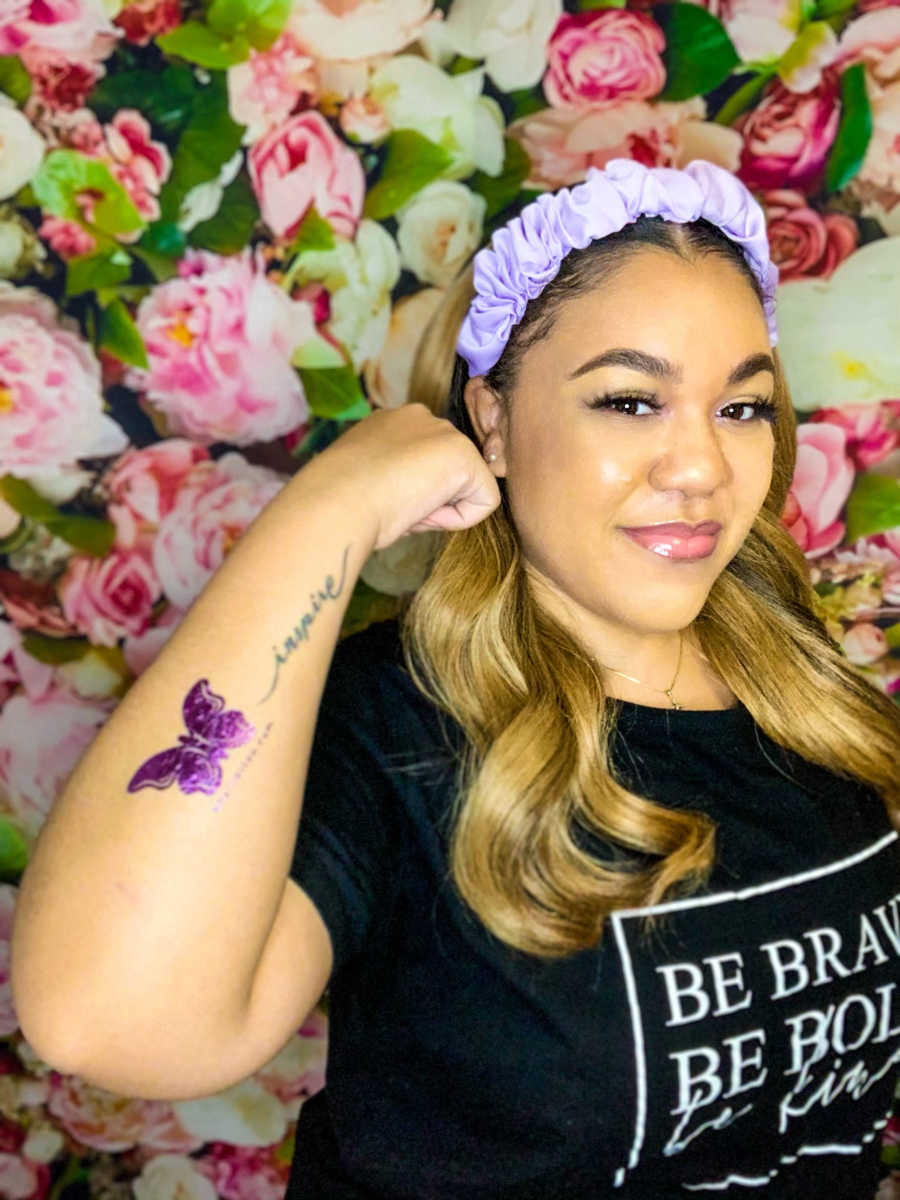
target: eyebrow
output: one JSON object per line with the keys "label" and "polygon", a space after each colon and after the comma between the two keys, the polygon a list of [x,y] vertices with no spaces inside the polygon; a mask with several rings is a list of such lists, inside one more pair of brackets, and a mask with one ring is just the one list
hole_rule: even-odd
{"label": "eyebrow", "polygon": [[[571,381],[588,372],[604,366],[623,366],[665,381],[681,382],[683,377],[681,369],[667,360],[630,348],[614,348],[590,359],[566,377]],[[734,386],[752,377],[762,371],[768,371],[775,377],[775,364],[768,354],[756,353],[747,357],[731,371],[726,381],[726,386]]]}

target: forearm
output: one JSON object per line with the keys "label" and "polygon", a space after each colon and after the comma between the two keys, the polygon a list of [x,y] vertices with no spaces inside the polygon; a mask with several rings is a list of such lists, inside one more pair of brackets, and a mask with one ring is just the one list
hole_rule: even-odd
{"label": "forearm", "polygon": [[[247,1003],[255,972],[282,896],[296,834],[318,705],[348,599],[376,535],[356,494],[332,486],[327,465],[316,459],[288,483],[245,531],[150,667],[138,678],[79,761],[43,827],[19,890],[11,947],[12,992],[26,1036],[32,1033],[38,1049],[58,1048],[61,1058],[94,1028],[136,1038],[157,1036],[164,1027],[173,1046],[199,1027],[233,1028]],[[241,714],[240,744],[213,746],[202,738],[203,709],[196,709],[185,726],[185,699],[199,681],[223,701],[222,710]],[[151,759],[192,741],[194,772],[185,753],[168,773]]]}

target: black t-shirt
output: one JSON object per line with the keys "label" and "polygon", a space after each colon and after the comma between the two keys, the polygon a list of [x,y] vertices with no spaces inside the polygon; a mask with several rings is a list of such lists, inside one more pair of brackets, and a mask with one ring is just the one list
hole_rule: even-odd
{"label": "black t-shirt", "polygon": [[323,696],[291,875],[311,897],[330,931],[334,949],[326,1088],[301,1108],[287,1199],[582,1200],[731,1195],[871,1200],[880,1176],[880,1143],[900,1064],[900,848],[876,793],[806,762],[766,738],[744,706],[718,711],[670,710],[623,703],[611,753],[629,785],[665,805],[705,811],[718,823],[716,865],[706,888],[666,906],[655,933],[643,937],[645,910],[619,911],[609,920],[601,946],[556,961],[518,953],[492,936],[456,895],[446,855],[460,731],[423,697],[403,668],[394,622],[348,638],[337,647]]}

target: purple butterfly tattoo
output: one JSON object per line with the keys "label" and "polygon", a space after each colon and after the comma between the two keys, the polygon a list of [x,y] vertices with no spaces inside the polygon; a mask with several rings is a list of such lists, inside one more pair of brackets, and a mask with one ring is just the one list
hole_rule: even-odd
{"label": "purple butterfly tattoo", "polygon": [[208,679],[204,678],[193,685],[183,703],[183,718],[189,733],[179,735],[179,745],[153,755],[140,766],[128,784],[127,791],[134,792],[146,785],[162,789],[175,780],[181,791],[187,794],[199,791],[212,795],[223,780],[219,762],[226,754],[228,749],[243,745],[256,730],[236,709],[223,712],[224,698],[210,690]]}

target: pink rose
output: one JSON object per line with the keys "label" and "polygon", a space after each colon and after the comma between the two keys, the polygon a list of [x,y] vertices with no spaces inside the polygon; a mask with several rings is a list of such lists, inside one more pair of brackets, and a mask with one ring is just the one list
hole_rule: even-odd
{"label": "pink rose", "polygon": [[123,32],[127,40],[138,45],[147,45],[151,40],[176,28],[181,22],[181,0],[130,0],[119,12],[113,21]]}
{"label": "pink rose", "polygon": [[858,245],[858,231],[855,221],[844,213],[829,212],[822,215],[808,206],[802,193],[796,190],[783,189],[766,192],[760,197],[766,213],[772,260],[779,266],[780,282],[807,276],[827,277]]}
{"label": "pink rose", "polygon": [[90,345],[82,339],[73,320],[60,323],[52,301],[32,287],[17,287],[0,280],[0,427],[0,460],[5,470],[24,476],[71,464],[80,457],[118,453],[129,443],[120,426],[104,413],[99,363]]}
{"label": "pink rose", "polygon": [[174,505],[179,488],[196,463],[210,459],[207,448],[186,439],[169,438],[142,448],[131,447],[103,475],[97,490],[107,498],[107,515],[116,527],[115,545],[120,548],[135,548],[143,534],[155,534],[158,526]]}
{"label": "pink rose", "polygon": [[759,104],[737,119],[734,126],[741,132],[744,142],[738,175],[750,188],[777,188],[792,187],[807,190],[816,186],[837,131],[840,114],[837,78],[834,72],[826,70],[820,83],[808,93],[794,93],[776,79],[768,85]]}
{"label": "pink rose", "polygon": [[801,424],[797,431],[797,454],[795,470],[782,518],[792,535],[808,559],[821,556],[837,546],[844,534],[845,526],[838,518],[852,487],[855,476],[854,467],[846,452],[847,432],[840,426],[823,422]]}
{"label": "pink rose", "polygon": [[51,110],[74,111],[84,105],[86,98],[105,69],[99,64],[89,60],[74,60],[67,54],[58,50],[36,47],[23,51],[21,58],[29,73],[32,83],[32,95],[29,99],[30,104],[40,101]]}
{"label": "pink rose", "polygon": [[900,441],[900,403],[892,400],[877,404],[852,404],[839,407],[825,407],[814,412],[810,418],[810,422],[826,422],[843,428],[847,435],[847,452],[857,469],[864,470],[881,461],[889,455]]}
{"label": "pink rose", "polygon": [[103,0],[6,0],[0,20],[0,54],[13,55],[35,48],[56,51],[73,59],[100,59],[112,52],[119,34],[108,18]]}
{"label": "pink rose", "polygon": [[46,240],[53,250],[65,260],[92,252],[97,245],[95,237],[76,222],[65,218],[46,216],[37,231],[40,237]]}
{"label": "pink rose", "polygon": [[352,238],[361,215],[365,189],[365,176],[357,154],[339,139],[319,112],[307,111],[291,117],[282,125],[272,130],[252,147],[248,157],[249,172],[264,220],[278,237],[291,237],[310,205],[314,204],[318,213],[329,221],[340,235]]}
{"label": "pink rose", "polygon": [[46,1164],[34,1162],[21,1154],[2,1151],[0,1155],[0,1194],[8,1200],[30,1200],[34,1197],[44,1195],[49,1191],[51,1176],[50,1168]]}
{"label": "pink rose", "polygon": [[[0,601],[8,619],[7,623],[0,622],[0,658],[3,654],[3,637],[14,627],[19,630],[32,630],[52,636],[76,636],[77,630],[65,618],[58,603],[54,583],[49,580],[33,579],[15,571],[0,568]],[[0,688],[0,706],[3,700],[2,688]],[[37,665],[36,660],[31,659],[32,664]]]}
{"label": "pink rose", "polygon": [[101,702],[85,699],[55,684],[37,696],[30,696],[24,689],[10,696],[0,711],[0,793],[5,796],[8,809],[30,836],[37,836],[58,794],[66,782],[79,759],[92,741],[114,705],[107,701]]}
{"label": "pink rose", "polygon": [[140,391],[167,420],[169,432],[205,442],[225,441],[240,445],[270,441],[302,424],[309,412],[301,381],[291,362],[292,353],[315,333],[310,305],[292,299],[265,275],[260,256],[254,261],[249,248],[240,255],[227,257],[190,249],[178,265],[178,275],[156,286],[138,305],[136,322],[146,345],[148,368],[130,368],[125,375],[128,386]]}
{"label": "pink rose", "polygon": [[649,166],[683,166],[692,159],[702,158],[733,171],[737,168],[742,144],[740,135],[732,128],[705,121],[705,101],[698,97],[677,103],[629,100],[598,110],[584,112],[574,109],[548,108],[513,122],[506,131],[521,142],[532,164],[525,187],[553,189],[583,180],[590,165],[602,168],[613,157],[629,157]]}
{"label": "pink rose", "polygon": [[859,622],[848,630],[842,640],[842,649],[849,660],[856,665],[869,665],[881,659],[888,651],[888,645],[884,632],[877,626],[869,622]]}
{"label": "pink rose", "polygon": [[[171,169],[171,158],[165,143],[152,140],[150,124],[137,110],[123,109],[116,113],[111,123],[105,125],[106,158],[113,174],[123,186],[140,214],[149,223],[159,218],[160,210],[157,196]],[[133,238],[141,236],[139,230]]]}
{"label": "pink rose", "polygon": [[249,59],[229,68],[227,75],[230,114],[235,121],[247,127],[245,142],[255,141],[273,127],[282,124],[295,109],[305,109],[315,104],[318,98],[320,87],[316,63],[304,46],[288,31],[284,31],[270,48],[264,51],[251,50]]}
{"label": "pink rose", "polygon": [[364,143],[371,143],[387,136],[390,131],[390,125],[382,108],[375,99],[369,96],[352,97],[342,105],[338,118],[340,126],[346,136]]}
{"label": "pink rose", "polygon": [[95,644],[115,646],[121,636],[139,634],[150,624],[152,607],[161,594],[161,588],[150,563],[141,551],[115,549],[102,558],[83,554],[73,554],[57,587],[65,617]]}
{"label": "pink rose", "polygon": [[153,547],[153,564],[167,598],[179,609],[187,610],[244,531],[284,485],[286,479],[268,468],[250,464],[238,452],[228,452],[218,459],[197,463],[182,483],[173,506],[161,522]]}
{"label": "pink rose", "polygon": [[543,78],[543,88],[549,102],[555,107],[571,107],[584,110],[604,106],[626,99],[640,99],[658,95],[665,82],[665,70],[660,56],[665,48],[665,38],[659,26],[647,15],[614,8],[561,16],[552,33],[547,51],[548,66]]}

